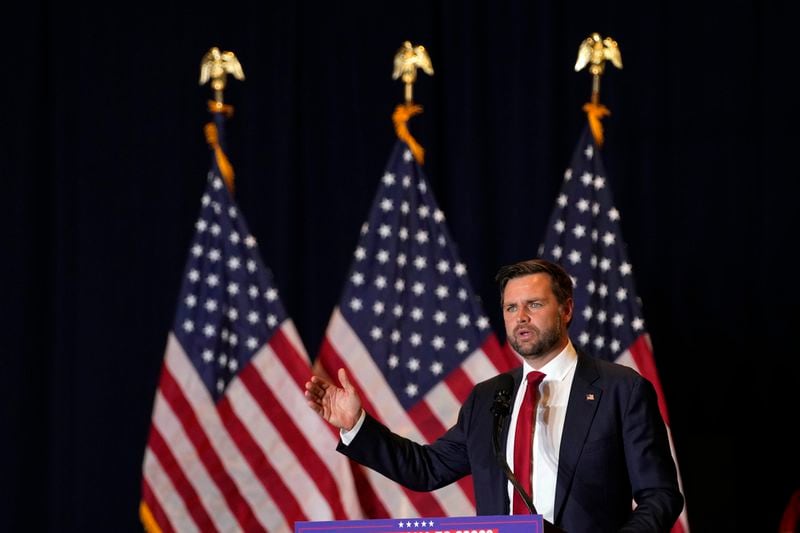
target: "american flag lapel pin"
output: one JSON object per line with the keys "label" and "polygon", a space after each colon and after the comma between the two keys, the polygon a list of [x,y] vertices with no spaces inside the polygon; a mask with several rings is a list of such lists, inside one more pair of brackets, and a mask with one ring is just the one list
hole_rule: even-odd
{"label": "american flag lapel pin", "polygon": [[585,398],[588,401],[593,401],[595,400],[595,396],[594,393],[586,393]]}

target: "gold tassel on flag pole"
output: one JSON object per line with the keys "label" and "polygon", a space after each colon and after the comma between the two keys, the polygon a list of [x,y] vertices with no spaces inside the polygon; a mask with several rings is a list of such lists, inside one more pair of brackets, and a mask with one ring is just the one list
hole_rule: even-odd
{"label": "gold tassel on flag pole", "polygon": [[593,75],[591,101],[583,106],[583,110],[587,113],[590,129],[597,145],[601,147],[603,143],[603,130],[601,120],[606,116],[610,115],[610,111],[603,105],[599,101],[600,76],[604,73],[605,61],[610,60],[615,67],[622,69],[621,55],[617,42],[610,37],[602,38],[598,33],[594,33],[582,42],[579,48],[577,61],[574,68],[576,72],[582,70],[588,63],[589,71]]}
{"label": "gold tassel on flag pole", "polygon": [[[210,113],[223,113],[228,117],[233,115],[233,107],[223,103],[223,93],[227,80],[227,74],[232,74],[236,79],[244,80],[245,76],[241,65],[233,52],[228,51],[222,52],[216,47],[212,47],[205,55],[201,62],[201,71],[199,83],[202,85],[211,80],[211,87],[214,92],[214,100],[207,102]],[[212,122],[208,122],[204,129],[207,143],[214,151],[218,167],[228,189],[233,195],[234,187],[234,173],[233,168],[219,142],[219,135],[216,125]]]}
{"label": "gold tassel on flag pole", "polygon": [[405,41],[394,57],[394,67],[392,79],[402,78],[405,85],[405,103],[397,105],[393,113],[392,118],[397,136],[408,145],[415,159],[421,166],[424,162],[424,149],[414,138],[408,130],[407,123],[410,118],[422,112],[422,106],[413,103],[413,84],[416,80],[417,74],[417,68],[422,68],[424,72],[432,76],[434,72],[430,58],[424,46],[413,46],[410,41]]}

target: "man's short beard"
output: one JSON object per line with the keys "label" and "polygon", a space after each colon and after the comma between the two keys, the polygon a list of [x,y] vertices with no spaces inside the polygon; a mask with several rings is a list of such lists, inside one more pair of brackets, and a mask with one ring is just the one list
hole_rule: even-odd
{"label": "man's short beard", "polygon": [[560,315],[554,328],[548,329],[542,334],[537,342],[524,349],[516,340],[515,335],[509,336],[508,341],[514,350],[520,355],[524,357],[538,357],[546,354],[561,342],[562,338],[562,320]]}
{"label": "man's short beard", "polygon": [[556,346],[558,345],[561,339],[560,329],[551,329],[546,332],[537,342],[525,348],[517,342],[513,336],[509,338],[509,342],[514,350],[520,355],[524,357],[537,357],[546,354]]}

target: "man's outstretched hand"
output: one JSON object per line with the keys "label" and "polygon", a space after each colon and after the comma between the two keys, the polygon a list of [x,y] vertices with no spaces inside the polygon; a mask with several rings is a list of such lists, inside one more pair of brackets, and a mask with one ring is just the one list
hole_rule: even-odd
{"label": "man's outstretched hand", "polygon": [[305,385],[305,395],[308,405],[324,419],[332,425],[340,429],[349,430],[354,426],[360,416],[362,407],[360,398],[355,388],[350,382],[343,367],[338,372],[338,378],[342,387],[337,386],[331,382],[319,376],[313,375]]}

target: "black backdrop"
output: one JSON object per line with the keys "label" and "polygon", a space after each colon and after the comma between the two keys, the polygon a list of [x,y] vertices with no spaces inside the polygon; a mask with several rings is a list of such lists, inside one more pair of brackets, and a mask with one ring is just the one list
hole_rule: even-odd
{"label": "black backdrop", "polygon": [[237,173],[237,198],[312,358],[338,298],[357,238],[395,138],[389,115],[402,98],[402,83],[391,80],[392,57],[404,39],[428,47],[436,75],[420,75],[414,97],[426,109],[409,127],[427,150],[426,172],[465,263],[501,338],[493,275],[499,265],[535,255],[571,152],[585,122],[581,107],[590,95],[590,75],[573,71],[578,44],[594,30],[619,41],[625,69],[607,68],[600,99],[610,108],[603,156],[615,197],[666,396],[693,531],[776,530],[781,510],[800,480],[797,449],[798,369],[793,330],[798,294],[794,264],[798,202],[795,21],[788,2],[538,2],[242,2],[226,4],[145,1],[95,4],[20,2],[6,9],[2,149],[3,221],[2,390],[0,529],[10,531],[137,531],[140,468],[161,360],[210,157],[202,133],[210,89],[198,86],[200,58],[212,45],[237,53],[247,81],[230,80],[225,99],[237,109],[228,129],[229,154]]}

